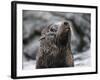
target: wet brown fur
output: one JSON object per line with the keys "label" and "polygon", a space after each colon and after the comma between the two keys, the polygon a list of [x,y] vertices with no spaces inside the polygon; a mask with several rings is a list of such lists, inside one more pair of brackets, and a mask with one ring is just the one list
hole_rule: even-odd
{"label": "wet brown fur", "polygon": [[[37,53],[36,64],[36,68],[51,68],[66,67],[73,67],[74,65],[73,56],[71,50],[70,41],[71,43],[71,31],[69,22],[66,22],[69,24],[64,24],[64,22],[60,22],[62,23],[57,25],[53,24],[49,25],[49,26],[43,29],[40,40],[40,49],[38,55]],[[52,30],[51,28],[55,28]],[[57,26],[57,29],[55,29],[56,28]]]}

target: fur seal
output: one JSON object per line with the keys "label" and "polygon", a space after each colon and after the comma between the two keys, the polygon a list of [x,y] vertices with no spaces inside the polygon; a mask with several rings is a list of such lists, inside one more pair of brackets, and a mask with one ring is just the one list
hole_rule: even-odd
{"label": "fur seal", "polygon": [[72,55],[70,43],[71,43],[71,29],[70,22],[66,21],[64,21],[60,22],[51,24],[44,28],[41,34],[40,43],[40,47],[39,52],[36,57],[36,67],[37,69],[46,68],[52,68],[67,67],[72,67],[74,66],[73,55]]}

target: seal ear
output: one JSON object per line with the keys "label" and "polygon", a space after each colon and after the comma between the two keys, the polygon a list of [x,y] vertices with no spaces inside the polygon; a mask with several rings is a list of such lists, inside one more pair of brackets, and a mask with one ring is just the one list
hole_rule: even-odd
{"label": "seal ear", "polygon": [[49,29],[52,24],[46,24],[49,26],[44,27],[44,28],[41,33],[42,37],[41,35],[40,40],[45,39],[45,35],[49,30]]}
{"label": "seal ear", "polygon": [[45,35],[42,35],[40,38],[40,40],[45,39]]}

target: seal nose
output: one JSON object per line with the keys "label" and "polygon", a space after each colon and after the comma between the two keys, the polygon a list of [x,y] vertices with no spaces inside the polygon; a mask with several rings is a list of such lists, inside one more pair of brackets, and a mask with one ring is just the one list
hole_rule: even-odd
{"label": "seal nose", "polygon": [[70,30],[69,23],[67,22],[63,22],[63,24],[66,30]]}
{"label": "seal nose", "polygon": [[62,23],[66,26],[68,25],[68,22],[66,22]]}

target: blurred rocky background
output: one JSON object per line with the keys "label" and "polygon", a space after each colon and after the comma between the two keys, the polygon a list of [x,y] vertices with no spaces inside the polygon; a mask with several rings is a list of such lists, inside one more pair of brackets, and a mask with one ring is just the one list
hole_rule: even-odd
{"label": "blurred rocky background", "polygon": [[71,43],[72,53],[73,53],[75,66],[90,66],[91,64],[91,54],[90,49],[91,37],[90,33],[91,35],[91,28],[90,30],[91,22],[91,15],[86,13],[73,13],[65,12],[67,13],[61,12],[52,12],[40,11],[24,10],[23,11],[23,56],[22,60],[23,62],[23,66],[22,64],[23,69],[34,69],[34,67],[35,69],[36,55],[38,51],[39,45],[40,45],[39,40],[41,33],[42,30],[47,24],[56,22],[57,21],[69,20],[72,24],[72,34],[71,39],[72,39]]}

